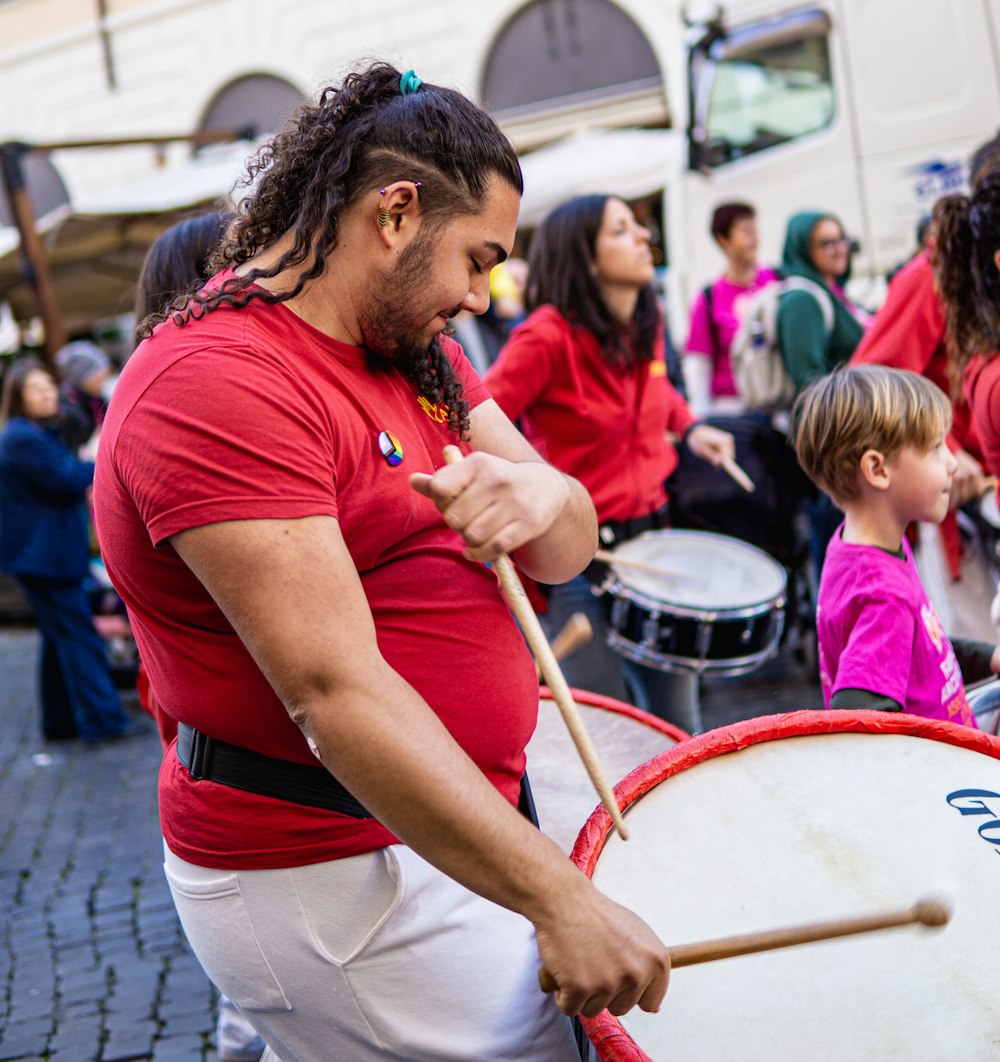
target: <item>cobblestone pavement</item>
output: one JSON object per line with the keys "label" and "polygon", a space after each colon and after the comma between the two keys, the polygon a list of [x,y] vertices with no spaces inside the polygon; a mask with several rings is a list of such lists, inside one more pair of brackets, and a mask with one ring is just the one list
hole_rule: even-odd
{"label": "cobblestone pavement", "polygon": [[157,823],[156,778],[161,755],[157,733],[94,748],[75,742],[44,743],[40,737],[35,692],[36,635],[32,630],[0,631],[0,904],[3,926],[0,942],[0,1060],[79,1062],[150,1060],[154,1062],[202,1062],[215,1059],[214,1040],[216,993],[183,938],[162,871],[162,842]]}
{"label": "cobblestone pavement", "polygon": [[[0,1062],[51,1060],[58,1062],[213,1062],[217,994],[185,943],[162,872],[162,844],[157,822],[156,779],[161,753],[156,733],[95,749],[72,742],[47,744],[40,739],[35,691],[36,634],[32,630],[0,630],[0,902],[4,925],[0,948]],[[703,683],[703,710],[706,727],[725,725],[751,716],[820,706],[819,689],[789,651],[751,675],[730,679],[710,678]]]}

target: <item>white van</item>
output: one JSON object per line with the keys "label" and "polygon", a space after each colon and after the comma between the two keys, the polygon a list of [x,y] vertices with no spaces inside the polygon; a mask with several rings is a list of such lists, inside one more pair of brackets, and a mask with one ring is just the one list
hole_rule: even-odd
{"label": "white van", "polygon": [[764,263],[779,262],[786,219],[798,210],[823,209],[837,215],[861,249],[854,261],[854,276],[868,285],[853,290],[868,305],[878,304],[883,274],[914,253],[917,224],[940,195],[966,187],[969,154],[1000,128],[1000,0],[822,0],[808,4],[732,0],[720,7],[720,18],[690,24],[686,52],[688,86],[685,165],[667,181],[664,208],[672,321],[685,321],[694,294],[720,271],[722,260],[707,233],[711,211],[723,200],[745,199],[757,207]]}

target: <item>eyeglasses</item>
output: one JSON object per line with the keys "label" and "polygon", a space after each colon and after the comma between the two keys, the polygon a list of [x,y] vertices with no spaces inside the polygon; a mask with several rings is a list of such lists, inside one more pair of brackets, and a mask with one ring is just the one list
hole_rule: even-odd
{"label": "eyeglasses", "polygon": [[828,238],[817,241],[815,245],[816,249],[827,251],[850,243],[849,237],[841,236],[836,238]]}

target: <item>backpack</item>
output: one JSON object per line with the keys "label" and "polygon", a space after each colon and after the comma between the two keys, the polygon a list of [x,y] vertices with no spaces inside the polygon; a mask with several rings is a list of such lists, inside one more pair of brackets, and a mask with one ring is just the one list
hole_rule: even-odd
{"label": "backpack", "polygon": [[830,295],[821,285],[805,277],[792,276],[767,285],[750,298],[730,348],[732,370],[737,390],[748,411],[771,413],[788,409],[796,392],[779,345],[777,334],[777,319],[780,300],[785,293],[793,290],[808,291],[815,298],[821,309],[827,339],[833,331],[834,306]]}

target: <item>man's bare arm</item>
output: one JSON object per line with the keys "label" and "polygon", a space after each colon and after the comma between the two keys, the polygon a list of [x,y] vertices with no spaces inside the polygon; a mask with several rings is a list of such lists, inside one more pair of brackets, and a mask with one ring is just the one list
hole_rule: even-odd
{"label": "man's bare arm", "polygon": [[181,533],[171,540],[179,555],[208,589],[297,723],[316,744],[326,767],[392,832],[439,869],[476,892],[529,918],[535,924],[543,961],[561,987],[557,1001],[564,1011],[594,1014],[607,1005],[620,1014],[637,1004],[655,1010],[665,992],[669,962],[662,944],[638,917],[599,894],[567,859],[505,801],[460,748],[423,699],[382,658],[361,583],[334,518],[320,516],[297,520],[235,521],[204,526]]}

